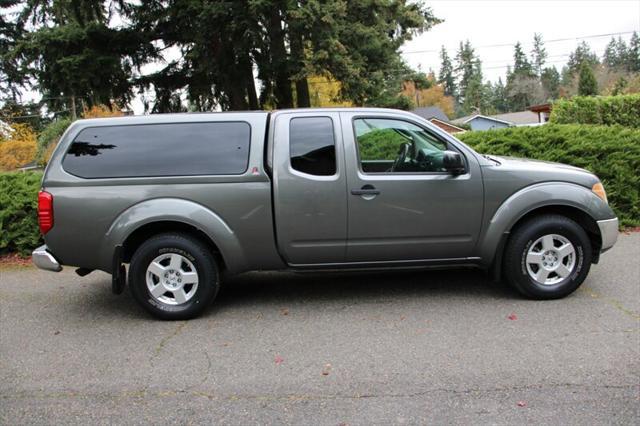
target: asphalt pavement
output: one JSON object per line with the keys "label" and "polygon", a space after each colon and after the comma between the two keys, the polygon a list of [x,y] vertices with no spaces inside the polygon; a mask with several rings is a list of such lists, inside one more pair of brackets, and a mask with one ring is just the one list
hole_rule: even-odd
{"label": "asphalt pavement", "polygon": [[219,296],[203,317],[192,321],[164,322],[154,320],[138,307],[127,290],[122,296],[111,295],[109,275],[95,272],[81,279],[70,268],[58,274],[31,269],[0,269],[0,423],[10,425],[35,424],[230,424],[379,425],[400,424],[640,424],[640,233],[622,234],[615,248],[603,256],[578,292],[562,300],[541,302],[522,299],[510,289],[492,283],[478,270],[332,274],[252,273],[227,280]]}

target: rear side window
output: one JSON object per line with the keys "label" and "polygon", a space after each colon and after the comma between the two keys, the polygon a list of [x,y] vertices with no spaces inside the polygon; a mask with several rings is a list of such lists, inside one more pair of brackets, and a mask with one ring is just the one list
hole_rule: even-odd
{"label": "rear side window", "polygon": [[217,122],[215,123],[194,123],[109,126],[83,129],[74,140],[63,161],[63,166],[66,171],[79,177],[90,178],[145,177],[164,176],[243,174],[248,166],[250,143],[250,127],[248,123],[240,122]]}
{"label": "rear side window", "polygon": [[292,168],[301,172],[313,175],[324,176],[330,176],[336,174],[336,165],[334,133],[332,120],[328,117],[301,117],[290,120],[290,155]]}

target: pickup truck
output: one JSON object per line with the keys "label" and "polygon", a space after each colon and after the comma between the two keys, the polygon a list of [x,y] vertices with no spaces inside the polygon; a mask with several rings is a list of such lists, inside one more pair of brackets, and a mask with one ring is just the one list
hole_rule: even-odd
{"label": "pickup truck", "polygon": [[121,294],[127,282],[134,297],[148,312],[162,319],[188,319],[200,314],[217,295],[221,275],[260,270],[316,271],[320,270],[474,266],[489,271],[495,279],[504,280],[528,298],[542,299],[562,298],[578,288],[601,253],[615,245],[619,222],[607,202],[605,191],[599,179],[588,171],[565,165],[482,155],[424,119],[407,112],[386,109],[348,108],[139,116],[75,121],[63,135],[46,168],[38,201],[39,224],[46,244],[33,252],[33,262],[42,269],[60,271],[63,265],[74,266],[81,277],[96,269],[112,274],[112,291]]}

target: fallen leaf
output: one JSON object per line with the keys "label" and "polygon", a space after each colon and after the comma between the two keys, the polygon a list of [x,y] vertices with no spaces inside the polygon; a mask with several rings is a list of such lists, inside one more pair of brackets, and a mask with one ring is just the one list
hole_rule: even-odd
{"label": "fallen leaf", "polygon": [[526,405],[526,402],[522,401],[518,401],[517,404],[518,407],[526,407],[527,403]]}
{"label": "fallen leaf", "polygon": [[511,314],[507,316],[508,319],[514,321],[512,320],[516,320],[518,319],[516,314],[515,313],[511,313]]}
{"label": "fallen leaf", "polygon": [[278,365],[282,364],[284,360],[281,356],[277,355],[274,360],[276,365]]}

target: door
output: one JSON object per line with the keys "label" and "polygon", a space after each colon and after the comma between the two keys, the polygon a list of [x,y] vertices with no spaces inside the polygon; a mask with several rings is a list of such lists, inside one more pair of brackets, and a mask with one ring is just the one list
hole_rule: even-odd
{"label": "door", "polygon": [[277,241],[280,252],[289,264],[302,266],[307,265],[344,262],[346,247],[347,223],[347,200],[341,125],[338,113],[284,112],[275,114],[273,142],[274,211]]}
{"label": "door", "polygon": [[[353,262],[453,259],[471,256],[480,231],[483,207],[483,187],[479,165],[474,156],[419,123],[402,115],[386,116],[363,116],[356,113],[342,113],[348,186],[348,236],[346,261]],[[466,168],[463,173],[455,175],[447,172],[443,167],[443,154],[445,150],[454,150],[465,156]]]}

